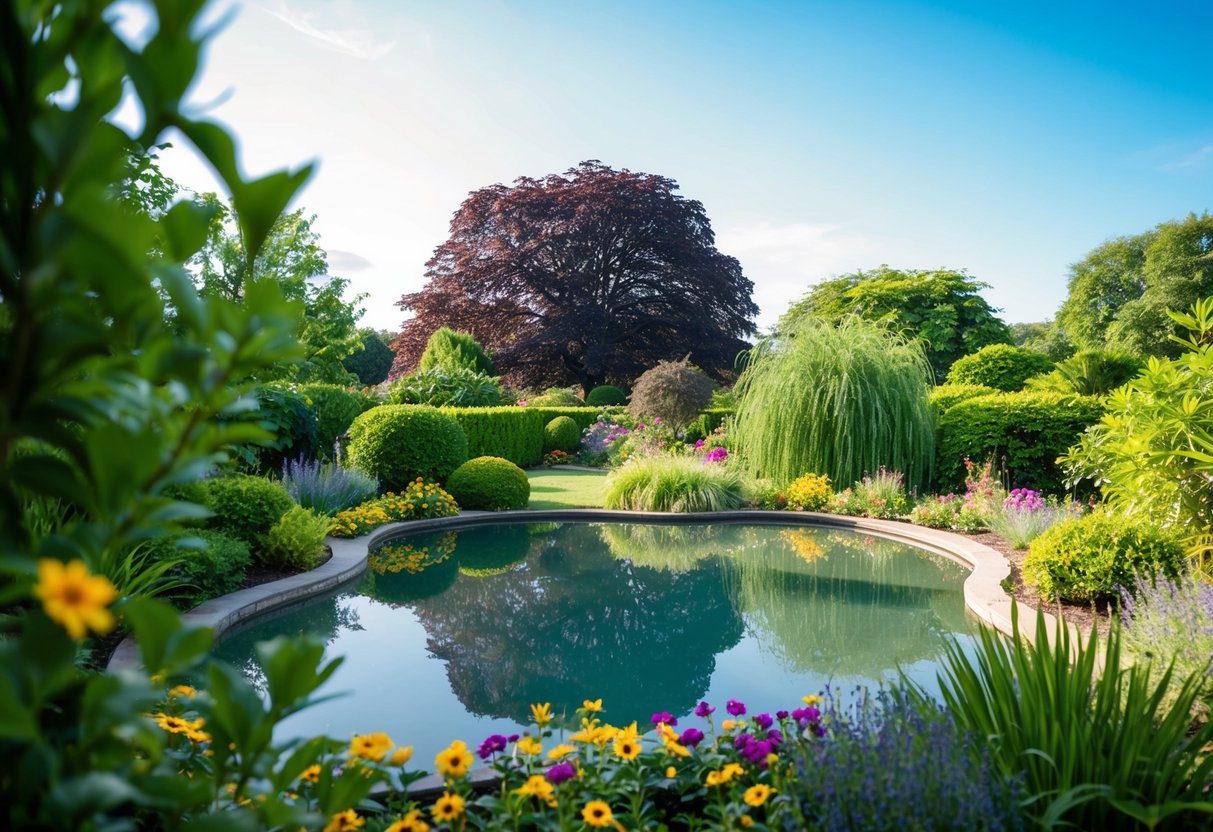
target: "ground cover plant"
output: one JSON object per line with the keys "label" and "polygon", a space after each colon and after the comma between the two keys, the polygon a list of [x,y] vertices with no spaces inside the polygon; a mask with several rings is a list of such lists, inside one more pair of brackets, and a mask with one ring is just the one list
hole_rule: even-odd
{"label": "ground cover plant", "polygon": [[528,507],[532,509],[603,507],[603,487],[607,476],[605,472],[572,470],[533,470],[526,472],[530,483],[530,499]]}
{"label": "ground cover plant", "polygon": [[336,537],[349,538],[364,535],[387,523],[450,516],[458,513],[459,507],[454,498],[437,483],[419,478],[408,484],[400,493],[389,492],[381,497],[367,501],[351,509],[337,513],[332,519],[329,534]]}

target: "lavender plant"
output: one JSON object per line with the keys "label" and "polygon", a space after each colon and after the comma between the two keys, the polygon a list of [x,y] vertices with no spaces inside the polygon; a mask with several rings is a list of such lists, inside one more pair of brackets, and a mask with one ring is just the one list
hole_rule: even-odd
{"label": "lavender plant", "polygon": [[1132,592],[1121,587],[1120,594],[1125,647],[1137,656],[1151,660],[1151,677],[1160,676],[1169,661],[1174,660],[1175,676],[1180,679],[1203,677],[1206,697],[1213,693],[1213,605],[1213,585],[1191,575],[1182,576],[1173,582],[1159,576],[1154,582],[1138,574]]}
{"label": "lavender plant", "polygon": [[1007,540],[1016,549],[1026,549],[1033,540],[1060,520],[1072,515],[1071,511],[1048,503],[1039,492],[1021,487],[1010,492],[990,518],[989,525],[990,530]]}
{"label": "lavender plant", "polygon": [[317,460],[309,461],[301,457],[296,460],[288,460],[283,464],[282,483],[294,501],[304,507],[329,516],[358,505],[378,493],[379,483],[377,479],[357,469],[345,467],[337,463],[322,463]]}

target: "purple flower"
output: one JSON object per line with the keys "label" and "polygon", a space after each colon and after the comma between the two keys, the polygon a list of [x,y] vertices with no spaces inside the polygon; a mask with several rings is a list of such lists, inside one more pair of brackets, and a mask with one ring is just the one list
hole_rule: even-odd
{"label": "purple flower", "polygon": [[517,742],[520,738],[520,734],[512,734],[507,737],[507,742],[512,743]]}
{"label": "purple flower", "polygon": [[769,729],[773,723],[771,716],[767,713],[757,714],[753,719],[755,724],[760,728],[764,730]]}
{"label": "purple flower", "polygon": [[766,740],[774,747],[778,747],[783,741],[783,737],[782,732],[777,729],[772,729],[767,733]]}
{"label": "purple flower", "polygon": [[694,448],[697,450],[701,449],[705,443],[705,439],[698,439],[694,444]]}
{"label": "purple flower", "polygon": [[716,447],[709,451],[704,458],[705,463],[714,463],[722,461],[728,457],[728,453],[726,449],[722,447]]}
{"label": "purple flower", "polygon": [[782,721],[789,717],[789,712],[785,710],[780,710],[776,712],[776,718]]}
{"label": "purple flower", "polygon": [[742,733],[735,738],[733,744],[735,749],[743,749],[747,746],[755,741],[753,736],[748,733]]}
{"label": "purple flower", "polygon": [[663,723],[669,726],[673,726],[677,725],[677,719],[668,712],[659,712],[653,714],[651,717],[651,722],[656,725],[656,724]]}
{"label": "purple flower", "polygon": [[558,785],[576,777],[576,771],[572,763],[565,761],[551,766],[546,773],[547,779],[552,783]]}
{"label": "purple flower", "polygon": [[683,745],[689,747],[695,747],[704,740],[705,736],[701,730],[694,728],[688,728],[680,735],[679,742]]}
{"label": "purple flower", "polygon": [[767,741],[757,741],[750,737],[750,742],[745,747],[740,750],[740,756],[750,762],[765,768],[767,764],[766,759],[772,752],[772,744]]}
{"label": "purple flower", "polygon": [[731,699],[726,702],[726,709],[729,714],[735,716],[740,716],[746,714],[746,707],[742,702]]}
{"label": "purple flower", "polygon": [[696,707],[694,711],[695,715],[701,718],[706,718],[717,709],[711,706],[705,701],[701,701]]}
{"label": "purple flower", "polygon": [[479,757],[483,760],[487,760],[494,754],[505,750],[508,741],[505,736],[498,734],[493,734],[486,738],[480,745],[478,749]]}

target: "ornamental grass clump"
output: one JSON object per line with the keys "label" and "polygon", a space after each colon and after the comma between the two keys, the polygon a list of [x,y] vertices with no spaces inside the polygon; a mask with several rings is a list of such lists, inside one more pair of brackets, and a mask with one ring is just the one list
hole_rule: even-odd
{"label": "ornamental grass clump", "polygon": [[318,460],[308,461],[301,457],[296,460],[289,460],[283,465],[282,484],[295,502],[302,506],[330,516],[338,512],[358,505],[372,497],[378,492],[379,484],[377,479],[360,470]]}
{"label": "ornamental grass clump", "polygon": [[351,538],[363,535],[386,523],[451,516],[459,513],[459,507],[454,498],[438,484],[418,478],[398,494],[391,492],[377,499],[366,502],[352,509],[338,513],[333,517],[329,535],[341,538]]}
{"label": "ornamental grass clump", "polygon": [[1012,490],[992,516],[988,526],[992,531],[1005,539],[1017,550],[1027,549],[1031,542],[1055,524],[1068,516],[1074,516],[1074,512],[1049,503],[1037,492],[1030,489],[1021,488]]}
{"label": "ornamental grass clump", "polygon": [[732,438],[743,461],[756,475],[786,484],[807,470],[822,473],[836,483],[852,483],[882,466],[904,473],[907,486],[917,490],[927,485],[933,464],[935,435],[933,412],[927,398],[930,371],[921,345],[857,318],[847,318],[836,325],[807,316],[755,347],[736,387],[738,401]]}
{"label": "ornamental grass clump", "polygon": [[745,480],[741,473],[726,464],[705,465],[696,457],[654,456],[635,459],[610,473],[605,484],[604,506],[609,509],[669,512],[707,512],[740,509],[745,503]]}

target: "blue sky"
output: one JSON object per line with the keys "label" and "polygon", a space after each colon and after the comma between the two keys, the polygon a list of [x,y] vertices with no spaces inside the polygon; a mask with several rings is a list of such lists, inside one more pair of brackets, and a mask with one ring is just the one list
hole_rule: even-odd
{"label": "blue sky", "polygon": [[[586,159],[674,178],[685,196],[703,202],[723,252],[736,256],[753,282],[764,327],[822,278],[886,263],[897,268],[962,268],[991,285],[984,295],[1011,322],[1050,319],[1065,296],[1068,267],[1104,240],[1213,208],[1213,2],[1189,2],[561,2],[426,0],[264,0],[214,6],[213,18],[231,17],[212,43],[192,106],[235,129],[251,174],[318,159],[319,171],[297,202],[313,214],[333,271],[367,294],[365,324],[395,330],[405,317],[394,301],[424,285],[424,262],[446,236],[451,216],[469,191],[494,183],[563,171]],[[180,146],[164,155],[165,171],[198,191],[216,188],[208,172]]]}

